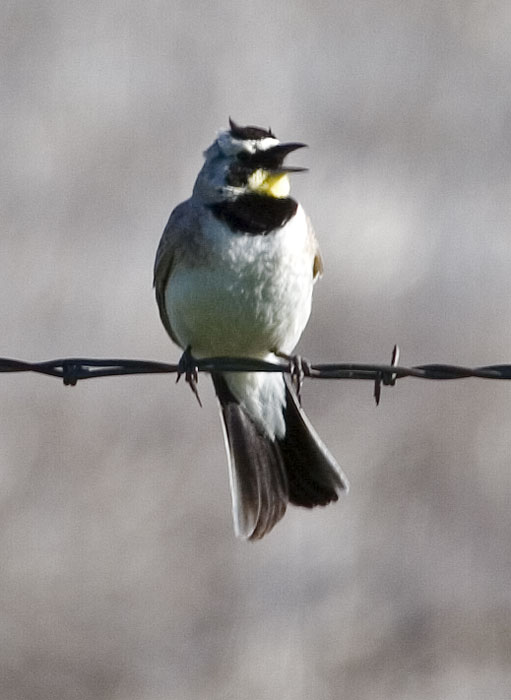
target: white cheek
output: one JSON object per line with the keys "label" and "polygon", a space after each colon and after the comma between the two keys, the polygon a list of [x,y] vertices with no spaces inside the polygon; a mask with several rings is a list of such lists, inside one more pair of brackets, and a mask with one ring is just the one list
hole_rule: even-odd
{"label": "white cheek", "polygon": [[248,182],[248,186],[251,190],[256,191],[260,189],[264,182],[266,175],[262,169],[258,169],[249,176]]}

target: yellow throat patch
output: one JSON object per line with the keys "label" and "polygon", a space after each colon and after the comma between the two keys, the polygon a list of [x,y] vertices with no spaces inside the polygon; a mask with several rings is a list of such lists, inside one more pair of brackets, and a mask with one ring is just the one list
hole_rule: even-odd
{"label": "yellow throat patch", "polygon": [[263,169],[258,169],[251,174],[248,180],[248,186],[250,190],[258,193],[277,198],[284,198],[288,196],[290,191],[290,182],[287,173],[273,174]]}

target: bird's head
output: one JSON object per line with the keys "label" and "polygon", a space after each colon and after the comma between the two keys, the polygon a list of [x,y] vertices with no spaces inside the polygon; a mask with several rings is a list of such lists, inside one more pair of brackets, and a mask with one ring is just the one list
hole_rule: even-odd
{"label": "bird's head", "polygon": [[240,127],[229,119],[230,129],[220,132],[213,144],[204,152],[205,162],[197,178],[193,194],[208,202],[212,202],[235,198],[243,194],[252,193],[266,197],[287,198],[290,192],[289,173],[303,171],[307,168],[288,166],[283,163],[288,154],[306,145],[298,142],[282,143],[275,137],[272,131],[253,126]]}

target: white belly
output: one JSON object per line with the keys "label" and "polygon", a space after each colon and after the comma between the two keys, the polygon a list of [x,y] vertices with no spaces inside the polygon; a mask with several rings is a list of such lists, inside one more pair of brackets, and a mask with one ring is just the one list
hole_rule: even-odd
{"label": "white belly", "polygon": [[192,354],[198,357],[222,355],[263,357],[276,350],[289,353],[293,350],[307,322],[310,312],[313,281],[313,261],[308,239],[306,219],[300,206],[296,215],[281,231],[264,236],[235,234],[211,217],[208,224],[208,235],[204,236],[201,259],[196,265],[184,262],[174,266],[166,292],[166,308],[173,331],[183,348],[190,346]]}

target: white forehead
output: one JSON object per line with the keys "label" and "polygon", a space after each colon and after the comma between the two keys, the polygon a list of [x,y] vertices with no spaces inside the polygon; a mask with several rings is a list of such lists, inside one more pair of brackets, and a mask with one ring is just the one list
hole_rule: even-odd
{"label": "white forehead", "polygon": [[228,157],[244,151],[250,153],[254,153],[257,151],[266,150],[279,144],[279,140],[273,137],[266,137],[262,139],[251,139],[243,140],[233,137],[230,131],[223,131],[219,133],[216,142],[221,152]]}

